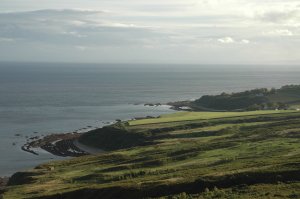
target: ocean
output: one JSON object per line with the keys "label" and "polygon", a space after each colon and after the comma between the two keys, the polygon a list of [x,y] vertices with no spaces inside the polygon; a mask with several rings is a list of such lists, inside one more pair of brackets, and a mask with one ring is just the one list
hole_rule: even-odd
{"label": "ocean", "polygon": [[96,128],[119,119],[123,120],[150,115],[154,116],[174,112],[167,106],[150,107],[143,104],[148,103],[164,103],[172,101],[195,99],[207,94],[217,94],[223,92],[233,92],[262,87],[277,88],[289,84],[300,84],[300,67],[274,66],[243,66],[185,65],[167,65],[127,64],[73,64],[51,63],[9,63],[1,62],[0,68],[0,176],[10,175],[17,171],[33,168],[39,164],[52,160],[61,159],[41,150],[38,156],[23,152],[20,148],[26,141],[26,137],[46,135],[53,133],[71,132],[89,126]]}

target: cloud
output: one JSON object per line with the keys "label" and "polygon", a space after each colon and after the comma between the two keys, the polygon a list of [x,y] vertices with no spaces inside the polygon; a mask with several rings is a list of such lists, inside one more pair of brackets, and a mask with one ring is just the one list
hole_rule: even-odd
{"label": "cloud", "polygon": [[220,38],[217,40],[221,43],[227,44],[234,43],[235,43],[235,40],[233,38],[229,37],[222,37],[224,38]]}
{"label": "cloud", "polygon": [[241,40],[241,43],[244,44],[249,44],[251,42],[249,40],[245,39]]}
{"label": "cloud", "polygon": [[293,26],[295,27],[300,26],[300,10],[298,7],[297,9],[287,10],[282,10],[266,11],[257,14],[257,18],[265,22],[276,24],[280,24],[289,26]]}
{"label": "cloud", "polygon": [[2,13],[2,15],[20,15],[30,17],[37,17],[41,15],[46,16],[53,17],[53,16],[57,17],[64,16],[70,16],[87,15],[102,14],[106,12],[107,11],[88,9],[41,9],[43,10],[38,10],[22,12],[12,12]]}
{"label": "cloud", "polygon": [[83,35],[75,31],[71,31],[67,32],[62,32],[63,35],[68,35],[79,38],[83,38],[87,37],[87,35]]}
{"label": "cloud", "polygon": [[[249,44],[250,42],[250,41],[246,39],[238,40],[231,37],[222,37],[224,38],[219,38],[217,41],[223,44]],[[212,41],[214,40],[209,40]]]}
{"label": "cloud", "polygon": [[81,51],[84,51],[89,47],[85,46],[75,46],[75,48]]}
{"label": "cloud", "polygon": [[263,20],[273,22],[279,22],[292,20],[298,17],[298,11],[296,10],[291,10],[289,11],[271,11],[262,13],[259,17]]}
{"label": "cloud", "polygon": [[87,24],[85,21],[78,20],[77,20],[70,21],[70,24],[76,26],[83,26]]}
{"label": "cloud", "polygon": [[15,40],[11,38],[6,38],[0,37],[0,42],[15,42]]}
{"label": "cloud", "polygon": [[291,30],[285,29],[278,29],[270,31],[266,32],[263,32],[263,35],[268,36],[292,36],[294,35],[293,32],[289,31]]}
{"label": "cloud", "polygon": [[131,0],[125,1],[121,0],[107,1],[81,0],[52,1],[46,0],[41,5],[40,0],[29,0],[25,3],[18,0],[3,0],[0,9],[0,59],[18,59],[21,55],[26,58],[31,56],[33,60],[39,58],[50,59],[49,54],[53,55],[53,59],[63,60],[65,56],[75,60],[111,61],[149,60],[156,62],[165,61],[176,62],[182,60],[200,63],[218,60],[228,63],[230,61],[235,62],[238,56],[244,63],[249,61],[249,54],[253,57],[262,57],[276,63],[276,60],[299,60],[299,55],[293,52],[300,52],[300,42],[299,37],[300,29],[299,2],[295,0],[253,0],[249,1],[245,0],[196,0],[155,0],[151,1]]}
{"label": "cloud", "polygon": [[29,42],[35,42],[74,46],[89,45],[113,46],[134,45],[139,45],[144,38],[150,39],[158,37],[158,35],[151,26],[140,25],[132,23],[126,23],[108,19],[104,16],[106,12],[104,12],[97,10],[86,10],[72,9],[64,10],[42,10],[26,12],[8,13],[4,13],[0,14],[0,37],[4,39],[8,37]]}

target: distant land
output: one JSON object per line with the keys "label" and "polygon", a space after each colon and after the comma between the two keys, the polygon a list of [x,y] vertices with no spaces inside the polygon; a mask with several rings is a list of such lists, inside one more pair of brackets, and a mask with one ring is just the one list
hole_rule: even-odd
{"label": "distant land", "polygon": [[62,161],[54,161],[23,172],[18,172],[13,175],[1,192],[4,199],[20,199],[39,198],[43,199],[120,198],[129,199],[147,198],[176,199],[198,198],[202,199],[221,198],[243,198],[247,199],[258,198],[300,198],[300,113],[299,109],[300,99],[300,85],[290,85],[277,89],[257,89],[243,92],[217,95],[213,96],[203,96],[197,100],[169,103],[177,109],[191,109],[187,111],[181,111],[171,114],[126,121],[117,121],[113,124],[87,132],[76,137],[80,144],[105,150],[97,155],[86,155]]}
{"label": "distant land", "polygon": [[274,88],[270,89],[264,88],[251,90],[242,92],[232,93],[223,93],[219,95],[206,95],[194,101],[190,101],[172,102],[168,104],[171,105],[180,110],[182,107],[197,111],[240,111],[263,110],[272,110],[277,109],[281,110],[293,108],[300,108],[300,85],[288,85],[282,87],[279,89]]}

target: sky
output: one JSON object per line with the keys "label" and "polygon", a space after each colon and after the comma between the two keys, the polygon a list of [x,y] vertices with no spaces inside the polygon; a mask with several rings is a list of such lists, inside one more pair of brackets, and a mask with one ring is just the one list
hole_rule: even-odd
{"label": "sky", "polygon": [[0,61],[59,62],[123,63],[169,63],[192,64],[275,64],[298,65],[300,60],[300,0],[165,0],[63,0],[0,0]]}

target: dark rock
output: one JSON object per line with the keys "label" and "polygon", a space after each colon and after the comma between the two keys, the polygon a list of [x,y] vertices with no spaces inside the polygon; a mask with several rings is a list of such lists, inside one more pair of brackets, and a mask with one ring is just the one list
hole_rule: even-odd
{"label": "dark rock", "polygon": [[41,172],[18,172],[14,174],[10,177],[10,178],[7,183],[7,186],[20,185],[33,183],[35,181],[34,176],[36,176],[42,174]]}

